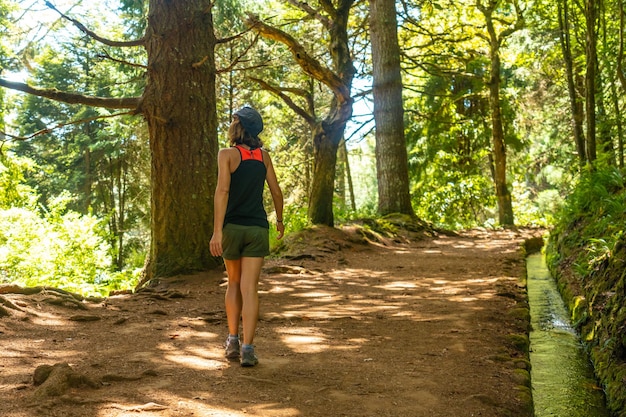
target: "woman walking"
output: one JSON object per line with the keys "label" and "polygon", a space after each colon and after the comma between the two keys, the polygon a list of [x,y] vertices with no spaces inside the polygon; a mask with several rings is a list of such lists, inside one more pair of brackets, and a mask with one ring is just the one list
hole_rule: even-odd
{"label": "woman walking", "polygon": [[[240,359],[241,366],[253,366],[258,363],[253,344],[259,313],[258,284],[261,270],[265,256],[269,255],[269,224],[263,204],[264,183],[267,182],[276,212],[278,239],[284,235],[283,214],[283,195],[278,183],[270,156],[262,147],[262,143],[258,136],[263,129],[263,119],[253,107],[246,106],[234,113],[228,134],[231,147],[219,151],[218,158],[218,178],[214,201],[214,231],[210,243],[210,250],[213,256],[223,256],[228,277],[228,285],[225,297],[225,302],[229,333],[226,343],[226,357],[231,360]],[[243,343],[240,343],[239,330],[240,318],[243,326]]]}

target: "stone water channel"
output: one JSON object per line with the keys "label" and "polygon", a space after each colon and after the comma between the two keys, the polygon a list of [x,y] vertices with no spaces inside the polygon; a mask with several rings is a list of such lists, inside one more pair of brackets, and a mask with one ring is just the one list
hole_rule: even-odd
{"label": "stone water channel", "polygon": [[530,335],[530,359],[532,367],[531,375],[535,413],[535,417],[606,417],[610,415],[604,405],[604,395],[597,385],[591,364],[576,333],[571,326],[567,309],[541,254],[532,254],[527,259],[527,282],[532,328]]}

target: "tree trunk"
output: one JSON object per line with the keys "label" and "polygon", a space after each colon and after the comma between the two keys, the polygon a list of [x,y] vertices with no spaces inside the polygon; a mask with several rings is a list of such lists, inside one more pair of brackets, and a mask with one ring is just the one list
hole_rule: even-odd
{"label": "tree trunk", "polygon": [[375,120],[376,154],[378,189],[378,210],[381,215],[399,213],[414,216],[409,190],[408,161],[404,131],[402,92],[402,83],[400,67],[400,51],[397,34],[397,20],[394,0],[370,0],[370,35],[372,47],[374,115]]}
{"label": "tree trunk", "polygon": [[[597,62],[596,81],[597,124],[598,130],[597,141],[600,145],[607,162],[612,165],[617,162],[615,149],[613,144],[612,127],[617,122],[612,122],[607,109],[606,94],[615,92],[615,80],[611,78],[607,77],[606,81],[609,85],[608,88],[604,88],[605,80]],[[604,7],[600,7],[600,16],[599,23],[602,36],[602,49],[609,51],[613,46],[607,37],[608,29],[606,19],[606,11]],[[612,67],[613,63],[603,54],[603,66],[609,74],[613,74]]]}
{"label": "tree trunk", "polygon": [[595,30],[596,26],[596,0],[585,0],[585,7],[586,31],[586,73],[585,77],[586,105],[585,107],[586,111],[587,132],[586,136],[587,140],[587,161],[592,164],[597,159],[596,144],[596,115],[595,111],[596,103],[596,79],[597,57],[597,39]]}
{"label": "tree trunk", "polygon": [[490,78],[488,83],[489,87],[489,105],[491,114],[493,151],[494,156],[495,174],[494,180],[498,205],[499,223],[502,226],[510,226],[514,225],[511,195],[507,185],[507,158],[504,134],[503,121],[500,102],[500,95],[501,81],[500,77],[501,67],[500,54],[499,56],[500,43],[495,31],[492,14],[493,9],[483,9],[490,42]]}
{"label": "tree trunk", "polygon": [[[278,41],[289,47],[295,60],[308,75],[324,84],[331,89],[333,96],[327,116],[322,121],[316,120],[315,114],[298,107],[277,88],[260,81],[266,88],[282,97],[290,108],[305,118],[312,130],[314,162],[312,182],[308,208],[308,215],[310,223],[334,226],[333,199],[338,145],[344,134],[347,121],[351,118],[353,100],[350,95],[355,70],[350,52],[348,37],[348,22],[351,8],[354,0],[338,0],[335,5],[330,2],[325,2],[324,12],[328,14],[320,19],[328,31],[330,57],[333,64],[333,71],[329,70],[321,61],[309,55],[305,48],[292,36],[251,16],[246,21],[248,25],[256,29],[264,37]],[[310,6],[301,2],[304,11],[311,13]],[[320,18],[317,12],[310,17]]]}
{"label": "tree trunk", "polygon": [[350,207],[352,212],[356,212],[357,208],[356,209],[356,204],[354,192],[354,188],[352,178],[350,165],[348,151],[346,141],[342,140],[341,144],[342,150],[342,155],[344,159],[345,172],[348,190],[350,201]]}
{"label": "tree trunk", "polygon": [[314,148],[314,156],[313,179],[312,183],[308,209],[308,217],[312,224],[321,224],[334,227],[333,203],[334,189],[338,146],[339,140],[332,136],[339,135],[340,138],[343,134],[343,128],[340,132],[324,131],[320,125],[315,131],[313,140]]}
{"label": "tree trunk", "polygon": [[151,249],[146,278],[172,275],[211,268],[217,264],[209,251],[209,241],[211,237],[213,220],[212,200],[216,182],[217,128],[215,96],[215,72],[214,49],[216,42],[213,30],[210,0],[191,0],[183,1],[151,0],[146,35],[146,47],[148,54],[148,83],[143,97],[142,110],[149,126],[152,163],[151,171]]}
{"label": "tree trunk", "polygon": [[612,100],[612,105],[615,117],[615,124],[617,131],[617,149],[615,158],[617,163],[620,168],[624,168],[624,136],[623,119],[620,101],[620,98],[618,94],[618,88],[614,79],[609,80]]}
{"label": "tree trunk", "polygon": [[578,97],[576,86],[574,69],[576,68],[572,57],[570,27],[569,22],[569,7],[568,0],[564,0],[558,3],[559,19],[561,47],[565,63],[567,82],[571,113],[572,113],[572,129],[581,168],[585,165],[586,159],[586,147],[583,127],[584,113],[583,106]]}

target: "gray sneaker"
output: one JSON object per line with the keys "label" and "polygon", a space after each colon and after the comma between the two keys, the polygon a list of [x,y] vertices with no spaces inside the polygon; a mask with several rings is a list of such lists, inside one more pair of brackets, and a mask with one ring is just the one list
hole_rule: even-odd
{"label": "gray sneaker", "polygon": [[225,357],[230,360],[238,360],[240,356],[240,345],[239,338],[232,338],[228,337],[225,344]]}
{"label": "gray sneaker", "polygon": [[241,366],[244,367],[250,367],[254,366],[258,364],[258,360],[257,356],[256,356],[253,348],[251,349],[242,349],[241,354]]}

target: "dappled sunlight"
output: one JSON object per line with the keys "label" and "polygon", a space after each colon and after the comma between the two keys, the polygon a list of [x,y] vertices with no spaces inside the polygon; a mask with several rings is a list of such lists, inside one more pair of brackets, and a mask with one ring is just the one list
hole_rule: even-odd
{"label": "dappled sunlight", "polygon": [[392,253],[399,255],[403,255],[413,253],[409,250],[400,248],[396,248]]}
{"label": "dappled sunlight", "polygon": [[316,299],[320,299],[332,301],[333,299],[337,299],[337,295],[329,292],[321,291],[311,291],[309,292],[302,293],[296,294],[293,295],[296,297],[310,298],[315,299],[312,301],[319,301]]}
{"label": "dappled sunlight", "polygon": [[38,312],[36,316],[31,317],[29,321],[35,325],[46,327],[65,327],[72,328],[75,326],[70,326],[70,322],[64,317],[60,317],[56,315],[43,312]]}
{"label": "dappled sunlight", "polygon": [[348,268],[344,269],[340,269],[331,271],[326,275],[330,275],[334,280],[353,279],[355,278],[360,279],[366,278],[369,279],[384,276],[388,274],[387,272],[383,271],[376,271],[369,269],[361,269]]}
{"label": "dappled sunlight", "polygon": [[291,335],[283,335],[281,339],[285,344],[288,347],[297,353],[318,353],[328,349],[329,346],[325,343],[325,339],[319,337],[313,336]]}
{"label": "dappled sunlight", "polygon": [[[277,285],[273,286],[270,290],[266,291],[265,292],[268,293],[280,294],[292,292],[294,291],[294,289],[289,287]],[[259,291],[259,294],[264,293],[264,291]]]}
{"label": "dappled sunlight", "polygon": [[[475,310],[479,302],[494,299],[498,283],[511,277],[493,276],[491,271],[468,260],[473,256],[464,255],[463,250],[477,250],[483,242],[442,238],[429,242],[426,248],[396,247],[388,248],[388,255],[392,259],[393,271],[383,263],[365,262],[359,267],[333,268],[325,272],[302,270],[292,276],[296,279],[289,281],[290,274],[282,274],[287,280],[273,280],[272,285],[266,292],[270,294],[285,294],[293,300],[302,300],[302,302],[284,303],[271,315],[275,319],[286,319],[297,325],[297,320],[314,321],[341,319],[374,320],[382,317],[419,322],[427,320],[438,320],[437,314],[430,310],[423,310],[422,304],[431,300],[439,300],[454,304],[465,304],[462,308],[466,312]],[[302,345],[309,345],[308,351],[315,352],[325,349],[325,341],[321,335],[283,335],[281,340],[294,351],[302,351]],[[437,263],[436,271],[431,266],[433,257],[445,259],[449,255],[451,260]],[[445,271],[455,268],[463,274],[451,277]],[[486,245],[485,250],[502,251],[498,246]]]}
{"label": "dappled sunlight", "polygon": [[176,329],[176,331],[173,330],[169,332],[169,337],[172,339],[187,339],[191,340],[195,339],[206,340],[208,341],[216,339],[219,335],[213,332],[204,332],[196,330],[188,330],[187,328],[181,327],[177,329],[175,326],[171,326],[172,329]]}
{"label": "dappled sunlight", "polygon": [[163,356],[165,359],[178,364],[192,369],[201,370],[217,370],[225,368],[227,365],[222,361],[204,358],[198,356],[181,354],[168,354]]}
{"label": "dappled sunlight", "polygon": [[188,340],[199,339],[200,345],[194,345],[184,344],[185,348],[180,348],[172,343],[162,343],[156,346],[163,353],[162,357],[167,361],[193,369],[207,371],[213,371],[223,369],[228,366],[224,361],[224,353],[221,348],[221,344],[215,343],[217,339],[218,335],[211,332],[194,332],[184,332],[180,334],[174,333],[170,333],[169,338],[173,340]]}
{"label": "dappled sunlight", "polygon": [[429,290],[433,292],[439,292],[442,294],[449,295],[453,295],[458,294],[458,293],[463,291],[467,292],[467,288],[461,288],[453,286],[442,286],[440,287],[431,287]]}
{"label": "dappled sunlight", "polygon": [[140,415],[146,417],[161,416],[164,412],[168,415],[214,417],[245,417],[251,415],[271,415],[277,417],[292,417],[301,416],[300,410],[289,407],[285,408],[275,402],[249,405],[237,410],[215,403],[225,401],[221,399],[217,402],[208,391],[195,392],[193,398],[172,395],[171,391],[154,390],[150,394],[150,399],[146,398],[143,403],[124,401],[118,401],[106,403],[100,407],[95,417],[103,417],[110,416],[111,410],[118,410],[120,416]]}
{"label": "dappled sunlight", "polygon": [[284,344],[294,352],[299,353],[318,353],[328,349],[327,337],[322,333],[320,329],[312,327],[294,327],[290,328],[280,328],[276,330]]}
{"label": "dappled sunlight", "polygon": [[[23,322],[13,318],[0,326],[0,335],[23,346],[8,345],[4,350],[6,365],[0,369],[6,380],[0,388],[7,399],[13,392],[29,397],[37,388],[30,383],[35,368],[41,364],[68,363],[76,373],[104,383],[97,390],[82,386],[63,395],[78,402],[59,402],[59,411],[85,407],[84,415],[103,417],[140,415],[148,417],[199,416],[243,417],[253,415],[268,417],[301,417],[305,415],[411,415],[434,410],[437,405],[427,398],[432,389],[438,400],[473,404],[474,380],[482,372],[504,379],[490,359],[499,352],[486,346],[503,333],[494,323],[501,313],[491,307],[511,305],[512,261],[499,258],[498,248],[484,249],[496,261],[482,262],[477,245],[466,244],[460,239],[444,239],[445,244],[428,241],[371,248],[356,246],[299,260],[271,259],[259,283],[260,318],[254,340],[259,362],[254,368],[241,368],[239,361],[224,358],[224,342],[229,327],[224,309],[223,274],[186,281],[180,277],[145,292],[88,307],[88,311],[65,309],[58,315],[37,312]],[[10,334],[26,326],[38,327],[29,339]],[[73,315],[87,317],[86,321],[74,321]],[[8,417],[30,417],[27,413]],[[91,315],[101,320],[88,321]]]}
{"label": "dappled sunlight", "polygon": [[414,283],[416,282],[400,281],[396,281],[381,285],[375,287],[387,290],[395,291],[400,290],[413,289],[419,287]]}
{"label": "dappled sunlight", "polygon": [[300,416],[303,414],[297,409],[292,407],[284,408],[280,408],[280,404],[275,403],[271,404],[265,404],[253,405],[246,408],[245,415],[253,415],[257,414],[262,415],[270,415],[274,417],[285,417]]}
{"label": "dappled sunlight", "polygon": [[480,298],[478,297],[467,296],[463,297],[450,297],[450,300],[457,302],[471,302],[476,301]]}
{"label": "dappled sunlight", "polygon": [[427,250],[422,250],[421,252],[425,254],[442,254],[442,250],[436,249],[429,249]]}
{"label": "dappled sunlight", "polygon": [[162,343],[156,347],[163,352],[163,359],[173,363],[187,367],[191,369],[202,370],[207,371],[224,369],[227,365],[223,358],[223,352],[219,345],[215,343],[215,337],[211,337],[212,341],[206,341],[205,346],[189,345],[183,350],[174,345],[169,343]]}
{"label": "dappled sunlight", "polygon": [[[57,341],[52,337],[48,339],[37,339],[33,340],[27,339],[12,339],[13,345],[22,346],[28,346],[23,350],[8,348],[3,348],[2,353],[3,358],[24,358],[28,359],[33,358],[32,350],[33,349],[39,352],[34,358],[49,361],[53,361],[57,358],[68,358],[80,357],[84,352],[64,346],[65,343],[71,344],[71,340],[61,340]],[[7,369],[3,369],[3,374],[6,375]],[[52,349],[49,343],[54,343]]]}

